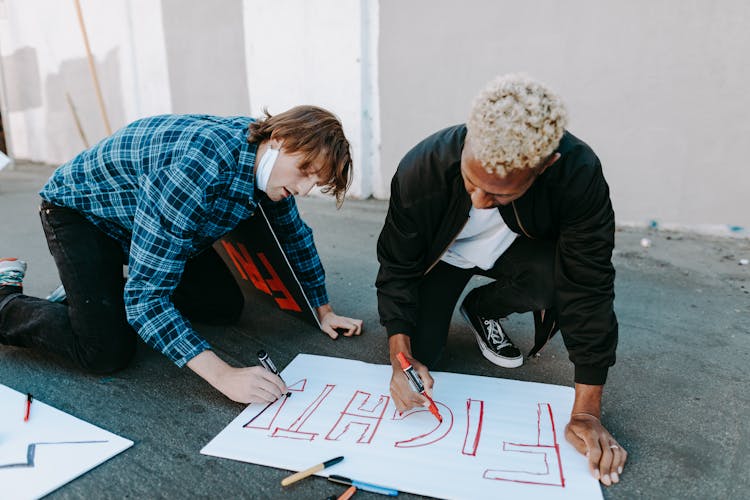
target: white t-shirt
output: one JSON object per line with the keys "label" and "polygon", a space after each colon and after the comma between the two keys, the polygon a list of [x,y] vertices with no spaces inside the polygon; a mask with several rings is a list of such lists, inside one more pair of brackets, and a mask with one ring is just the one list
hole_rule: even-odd
{"label": "white t-shirt", "polygon": [[504,222],[497,208],[483,209],[470,208],[469,219],[464,227],[455,240],[441,258],[444,262],[460,268],[468,269],[476,266],[484,270],[490,269],[496,261],[509,247],[518,235],[512,231]]}

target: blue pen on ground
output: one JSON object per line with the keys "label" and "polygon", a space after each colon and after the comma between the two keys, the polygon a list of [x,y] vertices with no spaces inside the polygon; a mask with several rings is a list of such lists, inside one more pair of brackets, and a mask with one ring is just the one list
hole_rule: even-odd
{"label": "blue pen on ground", "polygon": [[350,486],[356,486],[356,488],[361,490],[380,494],[388,496],[398,496],[398,490],[386,487],[363,482],[337,475],[329,475],[328,480],[333,482]]}
{"label": "blue pen on ground", "polygon": [[[265,350],[260,350],[257,352],[257,356],[262,366],[267,370],[276,375],[286,384],[280,374],[278,370],[268,354],[267,354]],[[290,397],[292,392],[287,392],[285,397]]]}

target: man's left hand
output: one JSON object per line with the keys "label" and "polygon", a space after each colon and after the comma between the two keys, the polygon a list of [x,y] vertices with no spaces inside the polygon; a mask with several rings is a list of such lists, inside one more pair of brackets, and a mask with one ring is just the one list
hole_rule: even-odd
{"label": "man's left hand", "polygon": [[589,467],[593,476],[607,486],[619,482],[619,476],[622,472],[627,459],[628,453],[614,438],[601,423],[598,417],[585,413],[573,413],[566,429],[566,438],[579,452],[587,456],[589,463]]}
{"label": "man's left hand", "polygon": [[333,339],[337,339],[339,335],[337,329],[341,331],[344,336],[348,337],[361,334],[363,329],[363,321],[360,319],[356,319],[338,315],[334,313],[330,305],[327,304],[316,309],[321,326],[321,330],[327,334]]}

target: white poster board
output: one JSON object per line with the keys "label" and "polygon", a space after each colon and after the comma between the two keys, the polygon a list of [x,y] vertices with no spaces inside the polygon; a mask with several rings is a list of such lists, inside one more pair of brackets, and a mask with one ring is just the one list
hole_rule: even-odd
{"label": "white poster board", "polygon": [[434,398],[443,418],[442,424],[426,409],[416,409],[399,416],[388,392],[392,367],[336,358],[299,354],[281,374],[293,394],[270,405],[251,404],[200,452],[205,454],[297,471],[341,455],[345,457],[342,462],[320,472],[321,477],[333,474],[402,491],[443,498],[602,499],[600,486],[588,471],[586,458],[565,441],[564,433],[574,398],[573,388],[543,384],[439,372],[431,373],[435,380]]}
{"label": "white poster board", "polygon": [[29,421],[24,422],[27,395],[0,384],[0,480],[0,498],[11,499],[39,498],[53,491],[133,445],[132,441],[125,439],[79,419],[35,399],[32,402]]}

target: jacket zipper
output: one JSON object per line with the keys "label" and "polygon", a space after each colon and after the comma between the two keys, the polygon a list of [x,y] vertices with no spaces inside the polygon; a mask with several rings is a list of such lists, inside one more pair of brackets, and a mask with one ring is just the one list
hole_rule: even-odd
{"label": "jacket zipper", "polygon": [[520,218],[515,205],[515,201],[511,202],[517,222],[520,228],[526,237],[531,238],[529,239],[534,239],[526,230],[520,220]]}
{"label": "jacket zipper", "polygon": [[[534,346],[531,351],[534,357],[544,348],[549,341],[554,331],[556,330],[558,321],[554,319],[551,324],[548,332],[546,335],[546,339],[542,342],[537,344],[536,341]],[[540,322],[539,329],[541,330],[543,327],[542,321],[540,315]],[[549,309],[545,312],[549,313]]]}
{"label": "jacket zipper", "polygon": [[554,320],[551,325],[550,330],[548,333],[547,338],[544,345],[549,342],[550,339],[552,334],[555,330],[557,322],[558,321]]}
{"label": "jacket zipper", "polygon": [[437,259],[432,263],[424,273],[426,275],[435,267],[445,253],[455,241],[467,223],[469,219],[467,218],[465,222],[464,222],[459,230],[450,242],[439,255]]}

